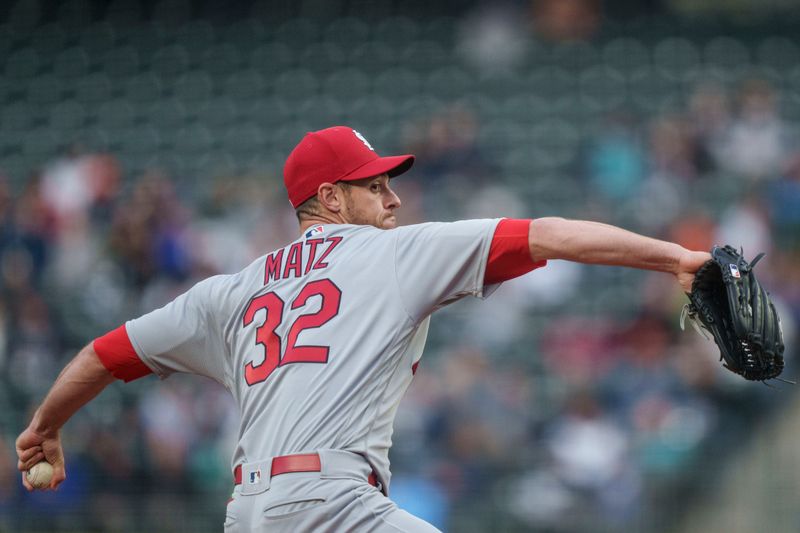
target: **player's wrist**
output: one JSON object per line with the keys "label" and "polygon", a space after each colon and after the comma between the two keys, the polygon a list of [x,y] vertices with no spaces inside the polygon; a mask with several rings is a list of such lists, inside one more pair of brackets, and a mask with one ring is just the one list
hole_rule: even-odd
{"label": "player's wrist", "polygon": [[58,438],[60,427],[57,427],[43,419],[39,410],[37,411],[32,420],[29,426],[29,430],[37,436],[44,440]]}

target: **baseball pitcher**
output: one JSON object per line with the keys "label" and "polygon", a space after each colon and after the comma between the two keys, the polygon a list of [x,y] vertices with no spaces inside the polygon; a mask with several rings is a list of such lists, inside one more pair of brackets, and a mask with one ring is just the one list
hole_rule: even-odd
{"label": "baseball pitcher", "polygon": [[[698,268],[709,259],[709,253],[689,251],[676,244],[655,240],[600,223],[548,218],[529,220],[473,220],[397,227],[396,211],[402,206],[389,181],[412,167],[414,155],[380,157],[362,135],[348,127],[334,127],[307,134],[289,155],[284,170],[284,183],[299,220],[298,239],[261,257],[237,274],[207,278],[162,308],[132,320],[90,343],[68,364],[17,441],[18,467],[23,473],[42,460],[54,465],[50,488],[56,488],[66,477],[59,431],[72,414],[115,379],[129,381],[154,373],[163,379],[176,372],[200,374],[218,381],[234,395],[242,417],[231,467],[234,488],[225,519],[225,532],[436,531],[434,527],[398,508],[389,497],[391,482],[389,458],[394,415],[422,356],[432,312],[466,296],[485,298],[502,282],[546,265],[549,258],[671,272],[687,293]],[[23,474],[25,487],[33,488]]]}

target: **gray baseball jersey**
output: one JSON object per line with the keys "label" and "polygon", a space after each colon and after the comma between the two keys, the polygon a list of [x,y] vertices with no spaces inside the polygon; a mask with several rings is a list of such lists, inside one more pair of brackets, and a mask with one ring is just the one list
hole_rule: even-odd
{"label": "gray baseball jersey", "polygon": [[353,451],[366,457],[387,491],[390,480],[389,459],[394,415],[423,351],[431,312],[467,295],[483,297],[486,290],[483,282],[487,258],[497,220],[475,220],[450,223],[429,223],[382,230],[370,226],[328,225],[311,227],[300,239],[253,262],[238,274],[215,276],[199,283],[168,305],[125,324],[129,337],[141,360],[162,378],[176,371],[205,375],[221,383],[234,395],[241,412],[240,438],[232,460],[234,465],[270,457],[325,449]]}

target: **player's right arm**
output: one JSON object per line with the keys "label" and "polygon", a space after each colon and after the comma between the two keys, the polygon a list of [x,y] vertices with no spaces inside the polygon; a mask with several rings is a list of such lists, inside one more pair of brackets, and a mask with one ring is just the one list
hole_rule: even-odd
{"label": "player's right arm", "polygon": [[[17,438],[18,468],[23,472],[44,459],[53,465],[54,473],[50,488],[56,488],[65,478],[64,460],[59,433],[66,421],[79,409],[100,393],[105,387],[116,379],[128,382],[152,373],[164,378],[176,371],[204,375],[225,383],[225,366],[218,329],[208,315],[206,303],[212,298],[220,300],[219,275],[199,283],[166,305],[129,322],[96,339],[82,350],[62,371],[26,430]],[[28,490],[33,490],[23,474],[23,483]]]}
{"label": "player's right arm", "polygon": [[49,488],[54,489],[66,478],[63,453],[60,438],[60,430],[76,411],[95,397],[109,384],[115,380],[114,375],[103,365],[93,347],[90,343],[63,369],[40,406],[36,411],[29,425],[17,438],[16,449],[18,456],[18,469],[23,472],[22,481],[27,490],[34,490],[23,473],[37,463],[45,460],[53,466],[54,473]]}

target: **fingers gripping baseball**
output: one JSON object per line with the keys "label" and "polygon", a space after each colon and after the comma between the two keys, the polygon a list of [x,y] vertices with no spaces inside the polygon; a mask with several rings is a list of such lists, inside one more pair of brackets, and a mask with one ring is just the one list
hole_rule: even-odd
{"label": "fingers gripping baseball", "polygon": [[27,472],[36,464],[43,461],[48,462],[54,470],[49,485],[45,488],[55,490],[66,478],[63,453],[59,435],[44,437],[27,428],[18,438],[16,442],[16,449],[18,457],[18,468],[22,473],[22,483],[28,491],[36,490],[27,478]]}

